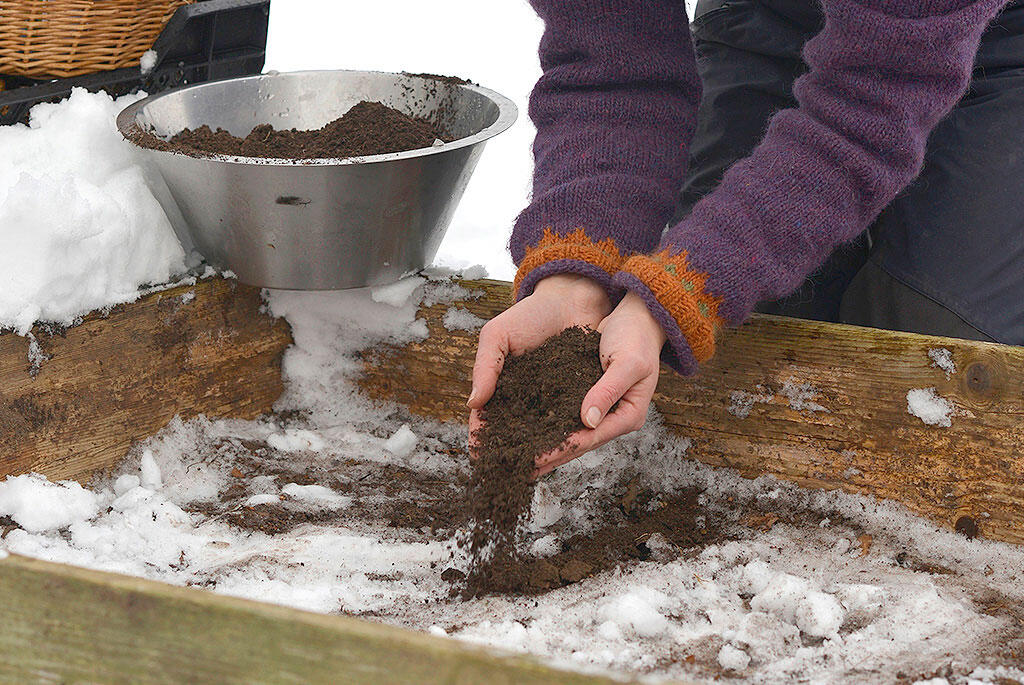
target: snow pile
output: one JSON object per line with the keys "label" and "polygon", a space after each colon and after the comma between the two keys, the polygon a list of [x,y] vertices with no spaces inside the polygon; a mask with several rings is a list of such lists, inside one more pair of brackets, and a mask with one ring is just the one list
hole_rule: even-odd
{"label": "snow pile", "polygon": [[91,310],[137,299],[141,285],[163,283],[185,270],[185,254],[168,219],[150,187],[162,186],[142,165],[139,152],[123,140],[114,123],[118,111],[142,96],[125,96],[115,101],[105,94],[92,94],[76,88],[68,100],[58,104],[40,104],[32,109],[30,124],[0,127],[0,238],[0,328],[12,328],[24,335],[37,320],[68,324]]}
{"label": "snow pile", "polygon": [[99,508],[99,499],[96,494],[83,488],[78,482],[68,481],[52,483],[39,474],[26,474],[9,478],[0,483],[0,516],[7,516],[26,531],[37,533],[65,528],[75,522],[84,521],[96,515]]}
{"label": "snow pile", "polygon": [[907,392],[908,413],[921,419],[925,424],[946,427],[951,427],[951,417],[954,413],[954,409],[949,401],[937,394],[936,387],[921,389],[913,389]]}

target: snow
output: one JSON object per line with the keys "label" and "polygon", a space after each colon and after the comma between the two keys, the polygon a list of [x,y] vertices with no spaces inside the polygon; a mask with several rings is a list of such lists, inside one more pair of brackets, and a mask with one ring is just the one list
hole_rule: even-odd
{"label": "snow", "polygon": [[813,400],[822,395],[821,391],[808,382],[799,383],[792,379],[786,379],[779,384],[777,394],[761,383],[755,388],[757,392],[750,392],[743,390],[734,390],[730,396],[730,405],[726,410],[731,414],[739,418],[747,418],[751,413],[755,404],[772,404],[779,397],[785,399],[788,406],[795,411],[804,412],[823,412],[828,413],[828,409]]}
{"label": "snow", "polygon": [[640,637],[649,638],[660,636],[668,630],[669,623],[662,609],[668,602],[668,597],[662,593],[647,587],[638,587],[609,601],[599,612],[602,617],[616,626],[620,632],[629,631]]}
{"label": "snow", "polygon": [[[940,530],[894,504],[836,492],[807,491],[765,476],[752,481],[684,459],[689,442],[668,434],[654,413],[643,431],[611,443],[547,476],[532,501],[529,546],[536,554],[556,555],[573,535],[587,532],[610,487],[628,477],[662,493],[695,486],[708,520],[736,526],[743,505],[799,514],[764,530],[748,530],[677,556],[664,535],[646,540],[653,556],[536,597],[452,598],[438,571],[466,564],[454,540],[438,540],[351,517],[304,526],[276,535],[240,530],[195,508],[237,484],[244,488],[240,504],[349,515],[357,502],[332,487],[261,476],[240,484],[230,466],[250,443],[266,445],[266,466],[328,470],[342,483],[351,462],[399,466],[441,481],[465,474],[466,463],[450,455],[465,442],[465,425],[427,422],[390,403],[371,403],[352,382],[363,369],[359,352],[371,345],[421,340],[429,333],[416,308],[479,295],[447,280],[445,271],[470,264],[463,276],[512,278],[506,243],[514,218],[528,200],[532,129],[525,115],[526,97],[539,73],[535,53],[541,25],[525,2],[488,6],[488,21],[503,27],[501,32],[480,31],[477,3],[453,0],[438,31],[421,30],[436,23],[435,8],[410,4],[397,14],[388,2],[364,7],[354,20],[348,7],[310,0],[293,0],[272,12],[268,68],[362,68],[459,74],[514,97],[524,115],[515,129],[490,142],[438,254],[437,267],[390,287],[344,292],[269,292],[268,309],[292,324],[295,342],[282,361],[287,387],[276,409],[298,419],[176,421],[134,450],[109,478],[85,490],[75,482],[50,483],[32,474],[0,482],[0,513],[20,525],[0,539],[0,557],[12,552],[327,613],[356,614],[454,639],[531,653],[565,667],[711,682],[719,668],[754,682],[891,682],[896,671],[922,675],[953,671],[944,681],[956,683],[1024,677],[1024,673],[990,658],[1013,624],[1010,617],[985,612],[979,598],[990,592],[1015,605],[1024,602],[1024,550]],[[43,264],[18,283],[0,282],[0,325],[25,329],[38,318],[63,321],[138,295],[140,286],[166,282],[183,271],[186,257],[151,191],[139,193],[146,172],[126,147],[111,140],[111,115],[122,105],[78,92],[72,99],[74,135],[43,126],[60,112],[42,110],[35,128],[0,129],[0,144],[20,161],[0,160],[0,269],[15,263]],[[736,390],[729,412],[745,418],[757,403],[783,404],[795,411],[826,412],[827,395],[804,383],[775,379],[771,389]],[[357,31],[340,44],[331,34],[339,19],[370,26],[387,24],[394,37],[383,50],[374,31]],[[34,230],[40,250],[9,256],[26,239],[12,229],[11,218]],[[445,326],[469,330],[471,312],[460,307],[446,312]],[[31,199],[16,216],[8,197]],[[856,541],[865,533],[874,537],[868,554]],[[712,668],[695,672],[686,655]]]}
{"label": "snow", "polygon": [[325,442],[321,437],[312,431],[300,429],[288,429],[280,433],[271,434],[267,438],[267,444],[274,449],[285,452],[312,451],[318,451],[324,448]]}
{"label": "snow", "polygon": [[[1024,550],[983,540],[969,540],[910,515],[898,505],[836,492],[804,490],[766,476],[749,482],[734,472],[685,460],[688,441],[671,437],[653,412],[645,428],[560,468],[537,487],[526,544],[539,554],[557,554],[572,536],[588,532],[612,485],[630,480],[658,492],[697,487],[704,518],[723,526],[736,525],[745,506],[784,515],[767,530],[748,528],[677,556],[663,535],[647,539],[651,557],[535,597],[453,598],[439,575],[446,567],[464,568],[467,561],[453,539],[432,538],[412,529],[397,530],[356,515],[359,507],[383,508],[389,500],[356,499],[335,486],[352,478],[352,462],[405,468],[436,481],[450,481],[467,471],[466,459],[452,458],[452,448],[466,444],[464,423],[440,424],[415,417],[397,405],[370,402],[352,382],[363,369],[359,351],[374,343],[419,340],[418,300],[441,302],[454,290],[449,281],[428,279],[397,306],[374,300],[372,290],[325,293],[269,292],[268,307],[291,322],[296,343],[282,360],[287,388],[276,409],[299,418],[266,417],[257,421],[179,419],[144,444],[90,492],[75,484],[46,484],[38,475],[8,479],[0,488],[32,486],[32,500],[47,519],[41,529],[15,528],[0,543],[5,550],[66,563],[148,577],[180,585],[198,584],[217,592],[328,613],[371,614],[374,619],[474,643],[531,653],[568,668],[708,681],[720,670],[761,683],[856,681],[887,684],[895,670],[926,675],[952,667],[962,685],[970,673],[994,673],[1009,666],[991,658],[1013,624],[1010,617],[987,613],[977,602],[989,592],[1011,604],[1024,602]],[[240,504],[324,513],[329,520],[273,535],[241,529],[195,508],[240,485]],[[324,470],[334,479],[313,484],[261,476],[241,481],[231,471],[239,456],[264,462],[269,469]],[[91,505],[54,520],[84,493]],[[949,572],[920,571],[918,559]],[[867,554],[857,539],[872,535]]]}
{"label": "snow", "polygon": [[392,284],[375,288],[371,292],[371,296],[374,302],[387,304],[398,309],[411,299],[413,293],[427,280],[418,276],[412,276],[398,281]]}
{"label": "snow", "polygon": [[114,100],[106,94],[92,94],[76,88],[69,99],[59,104],[40,104],[32,109],[30,124],[0,127],[0,237],[0,328],[11,328],[24,335],[37,320],[69,325],[91,310],[138,299],[140,286],[167,281],[185,271],[185,253],[155,194],[163,185],[153,171],[145,167],[140,153],[122,139],[113,121],[118,111],[141,96],[127,96]]}
{"label": "snow", "polygon": [[921,419],[925,424],[951,428],[951,417],[954,413],[954,409],[950,402],[937,394],[935,387],[920,389],[913,389],[907,392],[908,413]]}
{"label": "snow", "polygon": [[399,458],[403,458],[407,457],[412,453],[416,446],[418,439],[414,431],[410,428],[409,424],[405,423],[396,431],[391,436],[384,444],[384,448],[393,455]]}
{"label": "snow", "polygon": [[486,321],[464,308],[458,307],[451,307],[446,312],[443,318],[443,324],[447,330],[451,331],[460,330],[472,331],[479,330]]}
{"label": "snow", "polygon": [[152,451],[147,449],[143,452],[140,462],[140,483],[142,486],[152,490],[157,490],[161,488],[162,484],[162,476],[160,466],[157,464]]}
{"label": "snow", "polygon": [[72,480],[52,483],[39,474],[24,474],[8,478],[0,484],[0,516],[8,516],[24,530],[33,533],[51,531],[65,528],[75,522],[87,520],[97,514],[99,507],[99,497]]}
{"label": "snow", "polygon": [[810,383],[797,383],[792,380],[786,380],[783,384],[779,392],[780,395],[788,400],[788,404],[790,408],[796,411],[829,412],[826,408],[812,400],[822,393]]}
{"label": "snow", "polygon": [[114,481],[113,486],[114,494],[118,497],[140,486],[141,484],[141,479],[138,475],[132,474],[123,474]]}
{"label": "snow", "polygon": [[142,74],[145,75],[151,73],[158,63],[158,53],[154,50],[150,49],[143,54],[140,60],[140,69]]}
{"label": "snow", "polygon": [[38,375],[42,367],[43,363],[49,360],[50,356],[44,352],[35,335],[30,331],[25,335],[29,341],[28,351],[27,355],[29,363],[29,373],[33,378]]}
{"label": "snow", "polygon": [[945,348],[933,348],[928,350],[928,354],[933,366],[939,368],[945,372],[947,380],[951,377],[951,375],[956,373],[956,366],[951,351]]}
{"label": "snow", "polygon": [[308,485],[301,485],[294,483],[289,483],[281,489],[281,493],[295,499],[313,503],[328,508],[345,508],[351,504],[351,498],[339,495],[331,489],[324,486],[314,484]]}
{"label": "snow", "polygon": [[741,671],[747,668],[750,662],[750,657],[743,651],[728,644],[723,645],[718,654],[718,661],[722,668],[728,670]]}

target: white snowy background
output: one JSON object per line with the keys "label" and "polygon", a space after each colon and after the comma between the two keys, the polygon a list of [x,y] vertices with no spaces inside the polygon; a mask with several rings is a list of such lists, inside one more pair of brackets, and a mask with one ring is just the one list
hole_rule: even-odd
{"label": "white snowy background", "polygon": [[532,165],[530,147],[535,132],[526,112],[529,93],[541,74],[536,50],[544,26],[525,0],[500,0],[494,3],[477,0],[442,0],[438,2],[391,0],[369,3],[335,2],[331,0],[273,0],[265,69],[283,71],[307,69],[358,69],[452,75],[467,78],[513,99],[521,111],[519,121],[511,130],[490,141],[435,261],[450,266],[485,265],[491,277],[510,280],[515,271],[507,252],[507,243],[515,217],[527,203]]}

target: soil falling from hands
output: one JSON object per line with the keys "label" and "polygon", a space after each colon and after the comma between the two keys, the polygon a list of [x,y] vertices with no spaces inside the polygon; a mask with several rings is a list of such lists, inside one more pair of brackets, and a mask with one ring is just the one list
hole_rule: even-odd
{"label": "soil falling from hands", "polygon": [[572,434],[585,428],[580,418],[580,409],[585,395],[603,374],[599,356],[600,333],[575,326],[550,339],[532,352],[506,359],[494,395],[481,412],[482,426],[475,434],[476,454],[468,491],[468,510],[474,522],[467,544],[471,558],[466,590],[469,596],[521,590],[528,585],[532,569],[517,549],[517,538],[529,514],[535,485],[533,478],[536,457],[566,445]]}
{"label": "soil falling from hands", "polygon": [[276,130],[269,124],[260,124],[242,139],[220,128],[214,130],[206,125],[181,131],[165,141],[147,133],[136,134],[136,142],[147,147],[195,156],[224,155],[264,158],[306,160],[311,159],[337,159],[406,151],[430,147],[438,140],[449,142],[454,139],[438,126],[427,119],[410,116],[380,103],[363,101],[354,106],[343,116],[316,130]]}

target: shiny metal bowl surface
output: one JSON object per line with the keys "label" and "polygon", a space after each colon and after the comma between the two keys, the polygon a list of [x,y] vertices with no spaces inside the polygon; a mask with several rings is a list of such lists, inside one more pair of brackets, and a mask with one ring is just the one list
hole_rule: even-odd
{"label": "shiny metal bowl surface", "polygon": [[242,282],[263,287],[294,289],[337,289],[387,284],[431,263],[486,143],[513,124],[518,113],[512,101],[486,88],[420,76],[362,71],[311,71],[262,75],[199,84],[144,98],[121,111],[116,124],[127,138],[135,126],[165,136],[206,124],[244,137],[258,124],[269,123],[276,128],[316,129],[337,118],[360,101],[377,101],[411,115],[436,118],[457,140],[427,149],[346,159],[274,160],[227,156],[201,158],[143,147],[162,175],[197,249],[215,266],[234,271]]}

